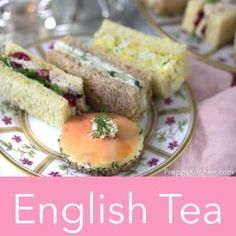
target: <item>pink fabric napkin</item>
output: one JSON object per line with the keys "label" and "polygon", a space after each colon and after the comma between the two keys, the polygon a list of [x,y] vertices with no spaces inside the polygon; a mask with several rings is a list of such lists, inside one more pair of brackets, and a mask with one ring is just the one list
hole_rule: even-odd
{"label": "pink fabric napkin", "polygon": [[185,154],[164,172],[162,174],[166,175],[185,176],[210,176],[231,175],[236,172],[236,87],[232,87],[233,75],[210,66],[194,59],[190,59],[190,63],[192,68],[192,73],[190,83],[198,103],[198,110],[197,125],[192,142]]}

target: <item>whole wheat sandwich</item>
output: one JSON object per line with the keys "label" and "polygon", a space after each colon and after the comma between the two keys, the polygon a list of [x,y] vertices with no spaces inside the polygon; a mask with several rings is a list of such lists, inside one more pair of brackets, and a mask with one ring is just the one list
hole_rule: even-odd
{"label": "whole wheat sandwich", "polygon": [[95,35],[94,48],[115,56],[119,59],[137,64],[141,68],[147,70],[152,78],[152,86],[154,94],[165,98],[169,97],[175,92],[180,89],[183,83],[187,80],[189,73],[189,68],[187,58],[187,51],[185,46],[165,38],[158,38],[146,35],[145,34],[121,25],[108,20],[104,20],[100,28]]}
{"label": "whole wheat sandwich", "polygon": [[235,29],[236,29],[236,4],[230,1],[222,0],[215,0],[211,1],[203,0],[190,0],[187,7],[182,25],[183,30],[189,33],[189,34],[197,36],[199,38],[203,39],[215,48],[217,48],[233,41]]}
{"label": "whole wheat sandwich", "polygon": [[180,14],[185,11],[184,10],[188,1],[189,0],[142,0],[147,6],[154,10],[154,12],[158,15],[163,15],[172,16]]}
{"label": "whole wheat sandwich", "polygon": [[152,94],[151,91],[151,76],[143,70],[135,67],[133,64],[123,62],[111,56],[105,55],[107,54],[97,52],[89,47],[79,42],[77,39],[67,36],[55,42],[53,49],[47,52],[47,60],[70,74],[82,77],[84,81],[86,98],[89,105],[96,111],[103,111],[110,112],[125,116],[133,120],[138,120],[148,108],[148,104]]}
{"label": "whole wheat sandwich", "polygon": [[0,95],[3,99],[8,101],[50,125],[60,128],[71,115],[79,114],[83,111],[87,110],[83,88],[83,82],[81,78],[75,77],[65,73],[65,72],[46,62],[42,59],[33,55],[14,43],[8,42],[5,45],[5,54],[0,55],[0,69],[1,73],[0,80]]}

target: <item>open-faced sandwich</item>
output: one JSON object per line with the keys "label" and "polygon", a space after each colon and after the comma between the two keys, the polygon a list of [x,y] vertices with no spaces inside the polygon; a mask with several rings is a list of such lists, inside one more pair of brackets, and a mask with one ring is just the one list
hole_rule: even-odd
{"label": "open-faced sandwich", "polygon": [[236,3],[228,3],[232,1],[214,0],[190,0],[186,9],[185,16],[182,25],[183,30],[192,35],[205,40],[215,48],[217,48],[233,41],[235,29],[236,29]]}
{"label": "open-faced sandwich", "polygon": [[77,39],[68,36],[55,42],[53,49],[47,52],[47,60],[70,74],[82,77],[84,81],[86,98],[89,105],[96,111],[102,111],[110,112],[125,116],[133,120],[139,119],[147,109],[152,94],[151,85],[151,78],[150,74],[130,63],[123,62],[113,56],[98,52],[95,50],[79,42]]}
{"label": "open-faced sandwich", "polygon": [[142,0],[146,5],[152,9],[158,15],[165,15],[172,16],[177,15],[183,12],[185,8],[188,1],[189,0]]}
{"label": "open-faced sandwich", "polygon": [[144,137],[143,130],[138,125],[138,124],[124,117],[118,115],[101,113],[89,113],[76,117],[72,117],[64,124],[60,140],[60,145],[63,155],[70,167],[74,168],[80,172],[92,175],[100,175],[104,176],[113,175],[121,171],[126,171],[130,170],[138,164],[140,159],[143,146]]}
{"label": "open-faced sandwich", "polygon": [[5,46],[5,53],[0,56],[0,69],[1,73],[0,82],[1,83],[0,90],[0,96],[5,100],[7,100],[16,105],[21,109],[26,111],[46,123],[60,128],[71,115],[75,115],[87,110],[83,89],[83,82],[81,78],[75,77],[68,74],[39,58],[31,54],[16,44],[8,42]]}
{"label": "open-faced sandwich", "polygon": [[152,78],[152,86],[154,94],[165,98],[171,96],[175,91],[179,90],[181,86],[188,78],[189,70],[187,59],[187,52],[186,47],[182,45],[165,38],[158,38],[146,35],[142,33],[110,21],[105,19],[101,27],[95,35],[94,46],[95,48],[111,55],[115,55],[119,59],[137,64],[141,68],[143,68],[149,72]]}

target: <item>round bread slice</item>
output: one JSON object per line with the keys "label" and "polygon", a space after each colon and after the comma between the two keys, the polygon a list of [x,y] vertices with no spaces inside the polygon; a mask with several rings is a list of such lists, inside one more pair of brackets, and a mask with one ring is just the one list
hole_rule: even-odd
{"label": "round bread slice", "polygon": [[91,113],[89,114],[84,114],[78,117],[72,117],[64,124],[60,139],[60,145],[63,155],[70,167],[75,169],[80,172],[92,175],[103,176],[113,175],[121,172],[128,171],[136,166],[139,162],[143,148],[144,136],[143,131],[138,124],[122,116],[110,114],[110,115],[114,123],[116,123],[118,127],[118,131],[115,138],[111,138],[107,137],[103,139],[93,138],[91,132],[92,124],[92,120],[96,115],[96,113]]}

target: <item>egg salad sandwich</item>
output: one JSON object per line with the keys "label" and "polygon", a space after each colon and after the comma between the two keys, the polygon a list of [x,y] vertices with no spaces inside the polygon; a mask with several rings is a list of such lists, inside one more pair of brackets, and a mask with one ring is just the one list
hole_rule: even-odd
{"label": "egg salad sandwich", "polygon": [[28,52],[21,47],[8,41],[5,45],[5,53],[0,56],[0,69],[1,73],[0,80],[0,96],[5,100],[7,100],[21,109],[50,125],[57,127],[61,127],[64,123],[71,115],[75,115],[87,110],[87,106],[85,102],[85,98],[83,90],[83,82],[81,78],[75,77],[65,73],[61,70]]}
{"label": "egg salad sandwich", "polygon": [[144,133],[137,123],[132,121],[125,117],[113,114],[99,113],[87,113],[77,117],[72,117],[64,124],[60,138],[60,146],[63,157],[69,166],[80,172],[92,175],[103,176],[108,176],[116,174],[119,172],[129,171],[135,167],[136,167],[140,160],[142,152],[144,139]]}
{"label": "egg salad sandwich", "polygon": [[186,47],[182,45],[165,38],[158,38],[146,35],[142,33],[108,20],[105,20],[95,35],[94,46],[97,50],[101,50],[111,55],[115,55],[119,59],[134,63],[140,67],[148,71],[152,79],[152,87],[155,95],[166,98],[172,95],[175,91],[179,90],[182,84],[187,80],[189,73],[189,69],[187,59],[187,52]]}
{"label": "egg salad sandwich", "polygon": [[235,29],[236,29],[236,4],[229,1],[223,0],[190,0],[186,9],[186,10],[184,19],[182,25],[183,30],[190,34],[195,36],[201,39],[203,39],[215,48],[217,48],[233,41]]}
{"label": "egg salad sandwich", "polygon": [[133,64],[121,62],[112,56],[97,52],[86,45],[82,44],[77,39],[67,36],[55,42],[53,49],[47,52],[47,60],[70,74],[84,78],[85,93],[88,104],[96,111],[103,111],[110,112],[125,116],[133,120],[138,120],[144,113],[147,109],[151,95],[151,77],[145,71],[135,67]]}
{"label": "egg salad sandwich", "polygon": [[172,16],[177,15],[183,12],[185,8],[188,1],[189,0],[142,0],[146,5],[152,9],[158,15],[165,15]]}

